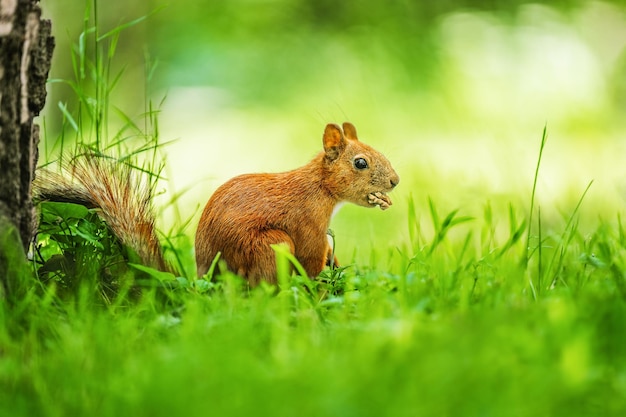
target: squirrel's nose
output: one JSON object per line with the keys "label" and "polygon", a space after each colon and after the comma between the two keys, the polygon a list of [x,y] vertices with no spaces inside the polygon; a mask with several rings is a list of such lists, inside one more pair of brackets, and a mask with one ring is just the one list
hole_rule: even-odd
{"label": "squirrel's nose", "polygon": [[397,174],[393,174],[395,175],[391,177],[390,182],[391,188],[395,188],[398,184],[400,180],[398,175]]}

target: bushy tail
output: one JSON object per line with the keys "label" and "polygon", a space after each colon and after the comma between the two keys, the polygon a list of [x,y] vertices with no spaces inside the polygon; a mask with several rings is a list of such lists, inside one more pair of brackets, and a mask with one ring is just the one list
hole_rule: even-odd
{"label": "bushy tail", "polygon": [[152,190],[141,171],[124,163],[90,154],[75,158],[63,166],[60,173],[47,170],[39,170],[33,185],[34,198],[41,201],[69,202],[99,209],[101,216],[122,243],[136,252],[144,264],[163,271],[170,270],[164,259],[161,247],[155,229],[155,217],[152,205]]}

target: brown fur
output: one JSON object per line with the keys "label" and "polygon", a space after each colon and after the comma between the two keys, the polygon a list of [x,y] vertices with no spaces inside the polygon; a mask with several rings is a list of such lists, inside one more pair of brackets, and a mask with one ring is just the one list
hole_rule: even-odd
{"label": "brown fur", "polygon": [[[196,251],[197,271],[199,276],[205,274],[218,252],[231,270],[247,278],[252,286],[263,280],[274,283],[276,279],[275,253],[271,248],[271,244],[286,243],[311,278],[317,276],[328,261],[328,256],[331,252],[326,235],[332,213],[338,203],[345,201],[368,207],[379,205],[382,210],[392,204],[385,193],[392,190],[400,179],[385,156],[358,140],[356,130],[351,123],[343,123],[343,133],[339,126],[332,124],[327,125],[323,137],[324,150],[305,166],[288,172],[272,174],[248,174],[233,178],[217,189],[208,202],[202,214],[196,236]],[[364,158],[369,166],[365,169],[356,169],[354,161],[358,158]]]}

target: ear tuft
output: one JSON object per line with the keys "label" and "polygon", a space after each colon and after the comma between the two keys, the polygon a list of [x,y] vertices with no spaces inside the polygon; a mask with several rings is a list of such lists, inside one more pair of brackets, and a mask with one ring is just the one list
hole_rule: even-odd
{"label": "ear tuft", "polygon": [[343,134],[340,127],[335,124],[328,124],[325,129],[323,139],[323,144],[327,159],[328,157],[331,161],[337,159],[344,150],[346,146],[346,142]]}
{"label": "ear tuft", "polygon": [[358,141],[358,139],[356,129],[354,125],[348,122],[344,122],[343,125],[343,130],[346,138],[350,140],[353,140]]}

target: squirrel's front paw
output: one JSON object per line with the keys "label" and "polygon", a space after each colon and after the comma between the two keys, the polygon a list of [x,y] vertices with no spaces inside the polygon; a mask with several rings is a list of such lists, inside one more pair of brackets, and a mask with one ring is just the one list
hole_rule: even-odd
{"label": "squirrel's front paw", "polygon": [[377,205],[379,206],[381,210],[385,210],[391,206],[392,202],[390,198],[385,194],[381,192],[375,192],[377,193],[372,193],[368,195],[368,203],[372,205]]}

